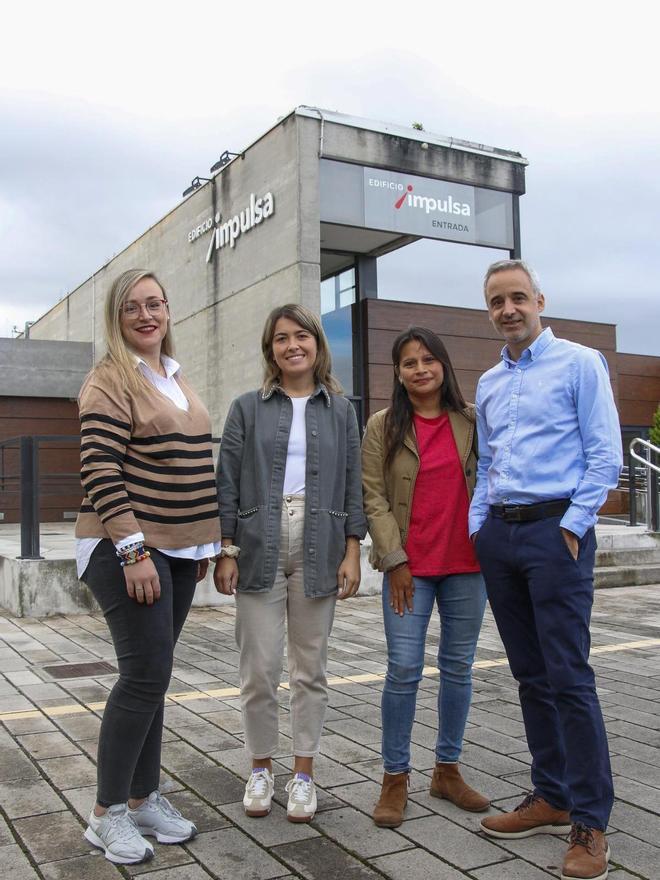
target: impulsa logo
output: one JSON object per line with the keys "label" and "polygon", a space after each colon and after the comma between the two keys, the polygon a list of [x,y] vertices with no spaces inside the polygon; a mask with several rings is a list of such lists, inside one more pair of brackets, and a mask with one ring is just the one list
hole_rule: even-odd
{"label": "impulsa logo", "polygon": [[403,194],[395,201],[394,205],[395,209],[400,210],[404,205],[410,208],[424,210],[426,214],[437,212],[471,217],[471,208],[469,204],[454,200],[450,194],[445,198],[436,198],[429,196],[414,194],[414,188],[412,184],[408,184]]}

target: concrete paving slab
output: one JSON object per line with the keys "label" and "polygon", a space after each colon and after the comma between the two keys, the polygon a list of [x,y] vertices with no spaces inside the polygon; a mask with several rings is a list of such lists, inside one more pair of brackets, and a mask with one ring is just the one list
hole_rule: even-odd
{"label": "concrete paving slab", "polygon": [[106,859],[101,851],[96,851],[92,854],[66,859],[40,865],[40,870],[45,880],[119,880],[123,876],[119,868]]}
{"label": "concrete paving slab", "polygon": [[518,859],[514,859],[503,864],[504,865],[491,866],[473,871],[474,876],[480,880],[502,880],[503,876],[508,880],[546,880],[550,876],[556,876],[556,872],[546,872],[528,863]]}
{"label": "concrete paving slab", "polygon": [[325,837],[316,839],[275,847],[273,852],[305,880],[376,880],[379,876],[374,870]]}
{"label": "concrete paving slab", "polygon": [[154,870],[158,868],[169,869],[192,866],[194,863],[194,859],[185,846],[173,845],[159,845],[154,838],[150,838],[154,848],[154,858],[148,862],[132,865],[127,865],[122,868],[129,877],[144,875],[149,878]]}
{"label": "concrete paving slab", "polygon": [[48,732],[46,733],[39,733],[29,734],[18,737],[18,741],[23,748],[34,758],[38,760],[54,757],[62,757],[75,755],[80,753],[78,748],[65,735],[55,732]]}
{"label": "concrete paving slab", "polygon": [[660,874],[660,848],[641,841],[622,832],[617,832],[608,837],[611,850],[611,863],[624,867],[632,873],[646,880],[655,880]]}
{"label": "concrete paving slab", "polygon": [[188,770],[181,774],[181,778],[187,787],[199,795],[204,800],[213,806],[240,801],[243,797],[245,784],[226,769],[219,767],[211,768],[199,768]]}
{"label": "concrete paving slab", "polygon": [[3,817],[0,814],[0,848],[10,845],[15,843],[14,837],[9,826]]}
{"label": "concrete paving slab", "polygon": [[559,873],[567,847],[566,836],[543,834],[520,840],[498,840],[497,844],[509,853],[533,865],[542,870],[557,874]]}
{"label": "concrete paving slab", "polygon": [[39,771],[32,761],[23,753],[14,749],[2,749],[0,752],[0,782],[6,783],[12,781],[16,783],[21,780],[28,779],[35,779],[39,777]]}
{"label": "concrete paving slab", "polygon": [[350,807],[344,807],[319,814],[314,821],[314,827],[319,829],[325,836],[338,843],[343,847],[363,859],[369,859],[377,856],[414,848],[412,843],[394,830],[375,827],[370,817]]}
{"label": "concrete paving slab", "polygon": [[404,823],[399,830],[404,837],[441,857],[450,864],[458,869],[467,870],[508,860],[510,856],[496,845],[440,816],[429,816]]}
{"label": "concrete paving slab", "polygon": [[267,817],[246,817],[242,802],[224,805],[220,809],[228,819],[261,845],[268,848],[284,843],[309,839],[318,836],[318,832],[308,824],[288,822],[286,814],[286,806],[273,801],[271,812]]}
{"label": "concrete paving slab", "polygon": [[9,819],[13,819],[66,810],[67,806],[60,798],[52,787],[44,780],[40,778],[34,779],[22,779],[19,783],[15,781],[0,783],[0,805]]}
{"label": "concrete paving slab", "polygon": [[[155,860],[130,872],[116,869],[83,841],[82,830],[95,796],[95,754],[102,707],[116,675],[61,681],[55,692],[41,689],[52,684],[42,669],[46,657],[115,661],[104,621],[99,615],[72,615],[40,621],[0,615],[0,698],[21,701],[22,711],[0,713],[0,796],[7,820],[0,816],[0,857],[13,858],[31,880],[36,862],[44,880],[101,880],[138,873],[169,880],[208,877],[316,877],[372,877],[495,880],[557,876],[566,845],[563,839],[549,836],[493,843],[478,831],[481,815],[463,813],[449,802],[429,797],[437,721],[437,674],[434,670],[421,684],[414,733],[411,795],[404,824],[397,831],[376,830],[369,819],[381,785],[379,700],[386,652],[378,599],[365,599],[337,606],[332,671],[345,677],[334,689],[316,769],[320,807],[312,827],[286,822],[284,786],[292,766],[288,691],[281,691],[281,754],[275,765],[277,792],[272,814],[262,820],[247,820],[241,804],[249,762],[242,743],[243,728],[235,682],[237,654],[233,639],[234,605],[192,611],[183,634],[170,694],[176,702],[167,703],[161,788],[199,826],[201,842],[179,847],[158,847]],[[660,587],[602,591],[596,595],[592,657],[605,707],[614,758],[616,800],[610,825],[613,854],[611,877],[626,880],[660,876],[652,871],[660,840],[659,717],[655,696],[660,693]],[[487,613],[477,655],[473,702],[461,764],[470,783],[494,799],[493,812],[517,806],[529,785],[529,760],[516,692],[491,615]],[[439,629],[433,620],[429,632],[429,667],[433,664]],[[220,698],[202,693],[229,682],[232,687]],[[408,848],[385,853],[393,839]],[[219,852],[218,837],[231,844],[226,852]],[[93,713],[79,701],[100,704]]]}
{"label": "concrete paving slab", "polygon": [[201,864],[221,880],[235,880],[239,877],[243,880],[269,880],[290,874],[290,869],[277,860],[237,828],[202,833],[188,845],[189,851]]}
{"label": "concrete paving slab", "polygon": [[151,880],[207,880],[211,875],[204,870],[200,864],[192,863],[177,867],[167,868],[163,870],[154,870],[154,866],[157,867],[154,860],[151,864],[151,869],[146,876]]}
{"label": "concrete paving slab", "polygon": [[370,860],[370,864],[392,880],[427,880],[431,878],[435,880],[463,880],[468,875],[458,871],[436,856],[421,849],[414,849]]}
{"label": "concrete paving slab", "polygon": [[13,880],[39,880],[39,876],[17,844],[0,847],[0,864],[6,877],[10,877]]}
{"label": "concrete paving slab", "polygon": [[83,837],[84,828],[73,815],[67,812],[49,813],[45,816],[36,816],[15,820],[14,826],[31,855],[37,863],[49,862],[89,853],[91,846]]}
{"label": "concrete paving slab", "polygon": [[96,766],[87,756],[81,754],[63,758],[54,758],[39,760],[39,766],[54,786],[61,790],[76,788],[96,782]]}

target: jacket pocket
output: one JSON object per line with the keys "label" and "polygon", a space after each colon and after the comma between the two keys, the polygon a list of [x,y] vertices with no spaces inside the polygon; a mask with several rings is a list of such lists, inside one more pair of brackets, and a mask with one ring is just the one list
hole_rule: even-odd
{"label": "jacket pocket", "polygon": [[238,590],[244,590],[263,589],[263,574],[266,549],[266,537],[265,508],[257,506],[238,512],[235,542],[242,550],[238,561],[239,573]]}
{"label": "jacket pocket", "polygon": [[345,527],[348,514],[344,511],[328,509],[320,509],[317,523],[316,546],[316,555],[317,575],[315,593],[319,595],[324,595],[335,591],[337,587],[337,571],[345,555],[346,549]]}
{"label": "jacket pocket", "polygon": [[237,514],[239,519],[245,519],[253,515],[258,512],[260,508],[258,506],[243,510],[239,510]]}

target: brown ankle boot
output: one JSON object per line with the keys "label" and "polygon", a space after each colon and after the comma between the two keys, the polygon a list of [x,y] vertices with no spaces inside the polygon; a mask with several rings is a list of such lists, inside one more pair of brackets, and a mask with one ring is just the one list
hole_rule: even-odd
{"label": "brown ankle boot", "polygon": [[383,778],[381,793],[373,813],[373,820],[378,827],[395,828],[403,823],[403,814],[407,801],[408,793],[408,773],[389,774],[385,772]]}
{"label": "brown ankle boot", "polygon": [[447,799],[463,810],[474,812],[479,812],[487,810],[490,803],[489,799],[474,790],[463,780],[457,763],[446,763],[438,762],[435,766],[431,783],[430,794],[435,797]]}

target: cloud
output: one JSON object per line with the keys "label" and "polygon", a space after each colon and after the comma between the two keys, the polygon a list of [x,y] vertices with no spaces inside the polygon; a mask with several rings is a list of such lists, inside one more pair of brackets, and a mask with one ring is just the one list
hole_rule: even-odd
{"label": "cloud", "polygon": [[[276,15],[254,25],[260,34],[272,26],[271,39],[250,55],[241,42],[207,53],[171,33],[139,53],[141,28],[149,27],[136,6],[134,28],[122,43],[125,28],[119,15],[106,44],[97,47],[80,33],[71,44],[50,44],[39,36],[43,64],[61,54],[63,73],[53,65],[45,76],[30,65],[20,86],[0,92],[3,135],[0,145],[0,333],[9,334],[12,324],[36,318],[175,206],[192,177],[204,174],[223,149],[240,150],[297,104],[308,103],[405,125],[419,120],[433,132],[521,151],[529,160],[526,195],[521,199],[523,253],[539,270],[548,294],[551,314],[618,323],[620,349],[658,354],[660,255],[656,244],[659,185],[653,172],[660,125],[658,118],[640,108],[651,92],[652,78],[637,77],[632,65],[606,65],[603,43],[585,75],[587,58],[570,52],[579,45],[574,27],[566,38],[566,63],[545,69],[539,41],[515,37],[525,22],[515,24],[507,51],[500,51],[496,32],[471,33],[453,41],[385,28],[382,21],[365,17],[359,40],[352,28],[346,40],[334,40],[346,23],[336,18],[317,41],[302,40],[296,30],[286,35],[275,62]],[[446,303],[481,307],[480,282],[485,267],[499,252],[426,242],[381,260],[382,292],[387,296],[428,296]],[[0,64],[0,76],[13,65],[11,51]],[[643,74],[646,55],[639,49]]]}

